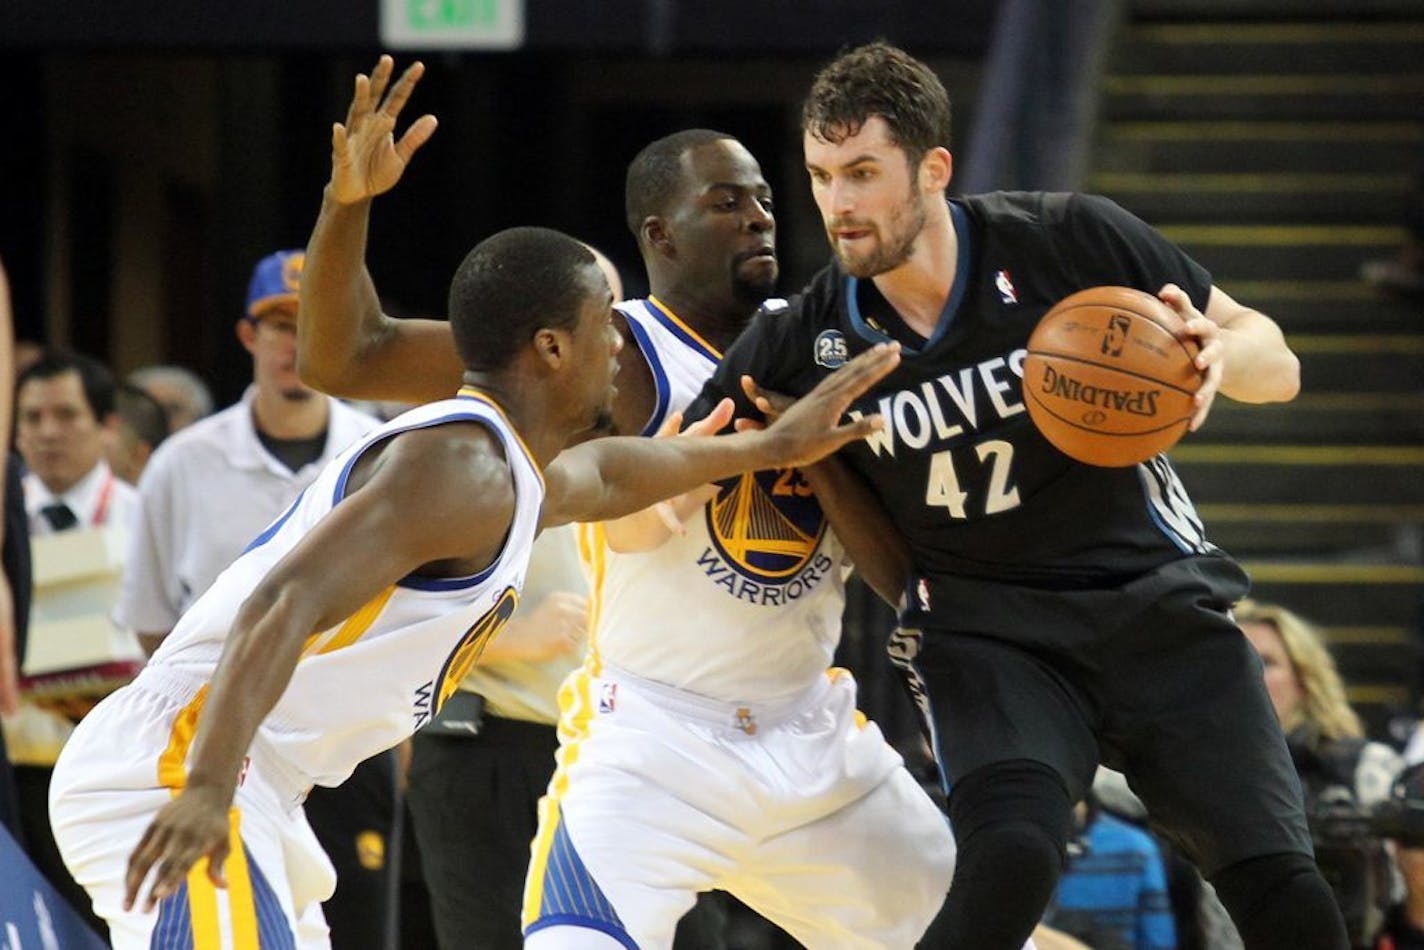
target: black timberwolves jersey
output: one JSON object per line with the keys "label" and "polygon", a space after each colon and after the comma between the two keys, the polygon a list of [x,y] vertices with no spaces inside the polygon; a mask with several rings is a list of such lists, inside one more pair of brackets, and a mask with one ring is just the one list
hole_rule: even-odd
{"label": "black timberwolves jersey", "polygon": [[1108,469],[1083,465],[1058,452],[1037,432],[1026,411],[1020,386],[1026,341],[1041,316],[1058,300],[1085,287],[1121,284],[1154,293],[1169,281],[1180,285],[1199,309],[1205,308],[1212,284],[1208,273],[1154,230],[1106,199],[1077,194],[993,193],[949,202],[960,249],[955,282],[936,332],[929,340],[910,335],[871,281],[847,277],[834,263],[815,277],[802,296],[761,313],[729,351],[688,416],[694,419],[724,395],[738,399],[740,412],[753,414],[737,382],[746,373],[767,388],[799,396],[862,350],[887,339],[913,340],[896,370],[853,406],[852,413],[882,413],[887,429],[842,451],[843,458],[869,481],[914,551],[917,570],[932,577],[951,574],[1048,587],[1097,586],[1135,575],[1186,554],[1215,553],[1181,484],[1163,455],[1132,468]]}

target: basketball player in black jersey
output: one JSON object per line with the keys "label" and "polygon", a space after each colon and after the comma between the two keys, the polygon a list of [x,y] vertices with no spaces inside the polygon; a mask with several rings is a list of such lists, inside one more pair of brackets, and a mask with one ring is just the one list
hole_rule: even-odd
{"label": "basketball player in black jersey", "polygon": [[1299,388],[1299,366],[1275,323],[1214,287],[1206,271],[1147,225],[1105,199],[1076,194],[1004,193],[945,199],[952,171],[948,93],[927,66],[883,43],[844,53],[817,76],[802,116],[806,165],[836,258],[788,307],[761,314],[728,353],[689,419],[724,395],[741,396],[744,374],[794,397],[876,342],[897,339],[905,349],[902,363],[851,410],[885,415],[887,429],[837,456],[870,483],[909,544],[912,561],[900,634],[891,646],[921,707],[949,793],[949,810],[960,848],[953,888],[928,946],[984,950],[1019,947],[1033,928],[1061,872],[1072,804],[1083,797],[1099,760],[1126,773],[1159,828],[1211,878],[1250,948],[1334,948],[1346,945],[1342,920],[1314,864],[1297,783],[1252,651],[1228,615],[1249,584],[1240,567],[1206,539],[1200,520],[1165,456],[1123,470],[1082,466],[1056,451],[1035,430],[1024,409],[1021,382],[1025,343],[1040,316],[1060,298],[1091,285],[1127,285],[1158,295],[1180,315],[1202,348],[1196,364],[1205,374],[1191,427],[1202,425],[1217,390],[1247,403],[1290,400]]}

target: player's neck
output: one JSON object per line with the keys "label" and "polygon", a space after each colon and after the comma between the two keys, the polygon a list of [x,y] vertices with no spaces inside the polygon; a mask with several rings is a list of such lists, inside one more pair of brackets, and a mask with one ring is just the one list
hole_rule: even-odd
{"label": "player's neck", "polygon": [[698,288],[685,286],[670,282],[654,281],[649,295],[720,352],[724,352],[747,326],[756,308],[736,300],[723,293],[700,292]]}
{"label": "player's neck", "polygon": [[472,388],[493,402],[513,427],[541,469],[547,466],[571,440],[577,426],[564,423],[560,412],[562,399],[542,379],[530,374],[467,371],[463,379],[463,386]]}
{"label": "player's neck", "polygon": [[946,202],[935,202],[909,259],[899,266],[873,278],[877,289],[908,327],[927,338],[933,334],[942,316],[957,274],[958,240]]}

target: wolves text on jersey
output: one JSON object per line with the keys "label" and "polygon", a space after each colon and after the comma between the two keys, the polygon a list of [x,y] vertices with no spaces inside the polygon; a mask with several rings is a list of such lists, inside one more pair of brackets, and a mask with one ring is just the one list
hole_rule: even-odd
{"label": "wolves text on jersey", "polygon": [[[1019,394],[1026,350],[1019,348],[1004,356],[992,358],[921,383],[917,387],[879,396],[877,410],[887,422],[885,428],[867,437],[869,446],[876,456],[887,454],[893,458],[898,443],[913,449],[925,448],[932,440],[950,440],[980,428],[981,412],[991,412],[998,419],[1005,419],[1026,411]],[[851,410],[849,415],[856,420],[864,415],[863,410]]]}

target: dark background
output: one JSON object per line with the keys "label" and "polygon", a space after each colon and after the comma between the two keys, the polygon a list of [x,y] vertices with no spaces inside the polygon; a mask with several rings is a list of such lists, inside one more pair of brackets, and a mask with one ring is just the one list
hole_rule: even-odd
{"label": "dark background", "polygon": [[[18,337],[75,347],[106,359],[121,373],[150,362],[180,362],[210,378],[221,404],[235,400],[250,377],[250,363],[232,338],[251,265],[270,250],[305,244],[328,170],[330,122],[343,117],[355,72],[369,70],[380,50],[377,4],[322,0],[184,4],[117,0],[11,1],[0,6],[0,71],[9,133],[0,154],[0,252],[12,276]],[[448,278],[467,249],[492,231],[519,223],[558,227],[600,246],[618,263],[632,296],[646,289],[635,247],[622,222],[623,175],[628,161],[646,142],[680,128],[703,126],[730,132],[750,146],[777,195],[785,293],[795,289],[824,261],[827,251],[801,172],[798,108],[811,76],[839,48],[878,37],[898,43],[937,65],[956,98],[960,129],[992,24],[994,3],[855,3],[836,0],[742,0],[704,4],[669,0],[528,0],[525,47],[517,52],[397,52],[398,66],[420,55],[429,68],[406,118],[433,111],[442,125],[396,190],[377,202],[368,260],[388,309],[402,314],[441,315]]]}

